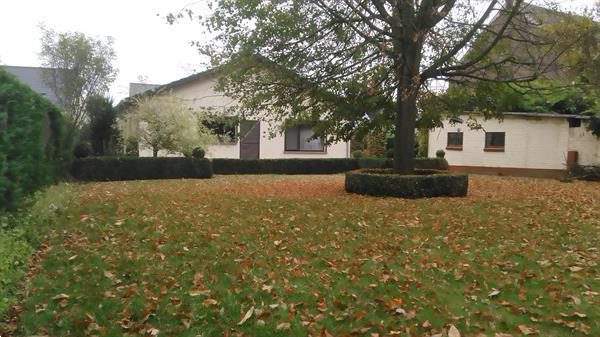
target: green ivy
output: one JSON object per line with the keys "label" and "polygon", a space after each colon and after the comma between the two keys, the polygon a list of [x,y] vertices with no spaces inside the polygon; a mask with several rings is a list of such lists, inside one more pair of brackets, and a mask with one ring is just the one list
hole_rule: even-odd
{"label": "green ivy", "polygon": [[62,116],[58,108],[45,98],[4,70],[0,67],[0,208],[10,209],[18,205],[25,196],[45,185],[56,180],[62,173],[64,168],[63,160],[62,139],[63,121]]}

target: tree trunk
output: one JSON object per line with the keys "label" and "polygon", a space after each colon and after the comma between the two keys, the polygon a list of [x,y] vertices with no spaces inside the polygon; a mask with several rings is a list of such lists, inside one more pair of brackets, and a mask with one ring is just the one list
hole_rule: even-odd
{"label": "tree trunk", "polygon": [[396,172],[403,173],[411,173],[414,168],[415,129],[416,123],[416,93],[403,98],[400,92],[402,88],[397,89],[398,97],[395,118],[394,141],[394,150],[393,167]]}
{"label": "tree trunk", "polygon": [[157,147],[153,147],[153,157],[157,157],[158,156],[158,152],[159,150]]}

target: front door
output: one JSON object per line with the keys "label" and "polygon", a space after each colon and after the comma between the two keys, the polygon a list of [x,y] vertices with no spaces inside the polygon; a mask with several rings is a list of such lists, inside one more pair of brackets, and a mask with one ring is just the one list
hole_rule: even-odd
{"label": "front door", "polygon": [[260,121],[242,121],[240,124],[240,159],[259,159],[260,131]]}

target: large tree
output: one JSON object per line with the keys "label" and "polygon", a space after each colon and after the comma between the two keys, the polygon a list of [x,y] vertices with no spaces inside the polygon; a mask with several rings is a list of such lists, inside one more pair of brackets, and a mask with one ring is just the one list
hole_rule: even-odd
{"label": "large tree", "polygon": [[41,71],[45,81],[57,96],[59,105],[63,108],[69,127],[66,133],[67,139],[71,140],[75,133],[88,119],[85,108],[89,97],[107,94],[110,84],[116,79],[117,71],[113,64],[115,57],[112,38],[96,39],[77,32],[65,32],[59,33],[45,27],[41,27],[42,33],[40,58],[42,65],[47,68]]}
{"label": "large tree", "polygon": [[[287,123],[312,122],[318,134],[332,141],[349,139],[355,134],[365,133],[381,124],[390,123],[394,130],[394,169],[401,172],[410,172],[413,166],[415,129],[419,115],[418,100],[436,84],[451,81],[490,81],[498,83],[531,81],[549,69],[561,52],[551,38],[537,34],[540,23],[531,19],[528,13],[533,7],[521,0],[493,0],[487,1],[453,0],[214,0],[212,15],[200,19],[214,36],[210,43],[199,43],[201,51],[211,57],[214,66],[219,66],[224,74],[218,88],[237,99],[241,105],[232,108],[243,114],[260,114],[264,118]],[[194,15],[189,8],[169,19]]]}

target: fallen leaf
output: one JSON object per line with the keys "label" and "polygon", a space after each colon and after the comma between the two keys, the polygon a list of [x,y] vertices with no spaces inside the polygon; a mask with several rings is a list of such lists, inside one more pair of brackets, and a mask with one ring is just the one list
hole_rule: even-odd
{"label": "fallen leaf", "polygon": [[61,294],[54,296],[52,299],[56,301],[60,301],[62,300],[69,299],[70,297],[69,295],[62,293]]}
{"label": "fallen leaf", "polygon": [[533,328],[526,325],[518,325],[518,328],[521,332],[522,333],[526,335],[530,335],[538,333],[538,331]]}
{"label": "fallen leaf", "polygon": [[253,315],[255,308],[253,305],[246,313],[242,319],[241,320],[237,325],[242,325]]}
{"label": "fallen leaf", "polygon": [[494,297],[500,294],[500,290],[498,290],[494,288],[492,288],[492,290],[488,293],[488,297]]}
{"label": "fallen leaf", "polygon": [[287,323],[281,323],[276,326],[276,330],[289,330],[291,326],[291,324],[286,322]]}
{"label": "fallen leaf", "polygon": [[448,332],[448,337],[461,337],[461,335],[459,331],[454,325],[450,325]]}

